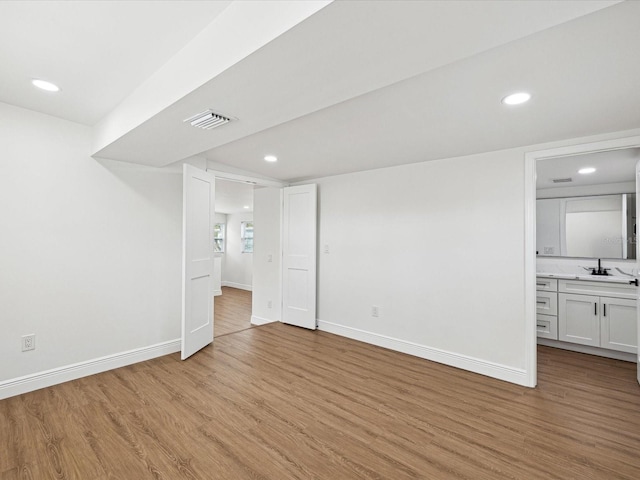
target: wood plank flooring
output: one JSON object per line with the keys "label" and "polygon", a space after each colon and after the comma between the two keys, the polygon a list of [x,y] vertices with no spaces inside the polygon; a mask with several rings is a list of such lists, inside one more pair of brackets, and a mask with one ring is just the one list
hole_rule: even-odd
{"label": "wood plank flooring", "polygon": [[222,287],[222,295],[214,297],[215,306],[214,309],[214,337],[217,337],[240,331],[252,327],[251,322],[252,300],[252,292],[230,287]]}
{"label": "wood plank flooring", "polygon": [[633,364],[544,347],[539,348],[539,388],[528,389],[321,332],[313,332],[277,323],[225,335],[184,363],[176,354],[0,401],[0,479],[12,479],[333,479],[636,479],[640,478],[640,393]]}

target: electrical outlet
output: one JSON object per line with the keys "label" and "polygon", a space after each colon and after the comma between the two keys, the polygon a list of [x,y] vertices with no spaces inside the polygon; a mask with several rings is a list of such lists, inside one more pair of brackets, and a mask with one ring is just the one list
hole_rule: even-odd
{"label": "electrical outlet", "polygon": [[35,350],[35,334],[28,334],[30,335],[26,335],[22,336],[22,352],[26,351]]}
{"label": "electrical outlet", "polygon": [[272,254],[268,254],[267,258],[267,262],[271,263],[272,261],[273,263],[273,256]]}
{"label": "electrical outlet", "polygon": [[374,317],[379,317],[379,307],[375,305],[374,304],[371,308],[371,316]]}
{"label": "electrical outlet", "polygon": [[330,252],[329,245],[327,244],[325,244],[323,250],[323,251],[325,254],[329,254]]}
{"label": "electrical outlet", "polygon": [[272,302],[270,299],[267,303],[267,306],[270,310],[272,307]]}

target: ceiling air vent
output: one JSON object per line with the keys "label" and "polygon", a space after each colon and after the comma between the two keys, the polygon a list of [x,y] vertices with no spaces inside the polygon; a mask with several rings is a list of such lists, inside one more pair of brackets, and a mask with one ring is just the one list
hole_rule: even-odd
{"label": "ceiling air vent", "polygon": [[223,116],[223,115],[216,113],[209,109],[184,120],[185,123],[188,122],[193,126],[198,128],[207,129],[212,129],[223,125],[230,122],[232,118]]}
{"label": "ceiling air vent", "polygon": [[555,183],[567,183],[572,182],[572,178],[568,177],[570,178],[562,178],[552,179],[552,182]]}

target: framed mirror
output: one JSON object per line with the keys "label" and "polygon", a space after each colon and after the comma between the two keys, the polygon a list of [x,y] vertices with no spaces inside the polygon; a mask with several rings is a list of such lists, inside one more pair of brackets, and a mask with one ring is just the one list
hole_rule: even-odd
{"label": "framed mirror", "polygon": [[537,199],[537,255],[572,257],[623,259],[635,259],[636,194],[617,194],[609,195]]}
{"label": "framed mirror", "polygon": [[577,155],[538,161],[536,167],[537,176],[536,227],[536,255],[543,256],[618,259],[636,259],[636,191],[635,178],[636,164],[640,159],[640,149],[632,148],[582,155]]}

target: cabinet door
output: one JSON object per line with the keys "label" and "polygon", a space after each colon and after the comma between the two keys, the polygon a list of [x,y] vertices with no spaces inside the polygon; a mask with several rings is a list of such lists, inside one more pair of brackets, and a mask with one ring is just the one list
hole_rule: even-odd
{"label": "cabinet door", "polygon": [[600,297],[598,296],[567,294],[558,294],[558,339],[562,341],[593,346],[600,346],[600,326],[599,315],[600,307],[599,303]]}
{"label": "cabinet door", "polygon": [[602,310],[600,323],[601,329],[601,347],[626,352],[633,353],[637,353],[637,328],[636,301],[625,299],[601,297],[600,301]]}

